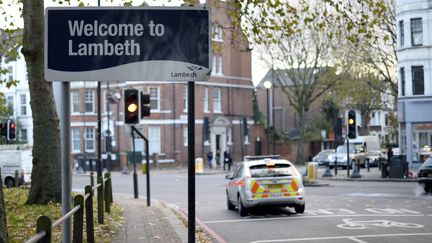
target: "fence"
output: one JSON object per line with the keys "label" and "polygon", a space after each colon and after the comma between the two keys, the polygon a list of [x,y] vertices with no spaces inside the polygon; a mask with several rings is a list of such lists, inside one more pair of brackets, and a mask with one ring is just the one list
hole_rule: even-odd
{"label": "fence", "polygon": [[[72,232],[73,242],[83,242],[84,212],[85,207],[86,222],[87,242],[91,243],[95,242],[94,235],[93,208],[93,200],[94,190],[98,189],[98,193],[102,192],[102,201],[98,202],[98,213],[102,208],[102,222],[98,221],[103,224],[103,200],[105,203],[105,212],[110,214],[110,207],[113,201],[111,177],[110,173],[105,173],[104,178],[99,178],[98,184],[94,186],[90,185],[85,186],[85,195],[76,195],[73,199],[74,207],[66,214],[56,221],[52,223],[51,219],[45,215],[41,216],[37,219],[36,234],[26,241],[26,243],[51,243],[52,231],[54,230],[65,221],[73,216],[73,227]],[[93,184],[93,174],[91,174],[91,184]],[[99,214],[98,217],[100,219]]]}

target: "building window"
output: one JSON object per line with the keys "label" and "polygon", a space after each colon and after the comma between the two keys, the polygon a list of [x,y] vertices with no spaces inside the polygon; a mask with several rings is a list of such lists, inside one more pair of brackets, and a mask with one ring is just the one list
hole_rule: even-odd
{"label": "building window", "polygon": [[26,109],[27,107],[26,94],[21,94],[20,97],[20,101],[21,115],[27,115],[27,109]]}
{"label": "building window", "polygon": [[80,152],[80,145],[81,147],[80,141],[81,143],[80,134],[80,129],[81,128],[76,127],[72,128],[72,135],[71,133],[72,141],[72,152]]}
{"label": "building window", "polygon": [[231,127],[227,127],[227,143],[228,145],[232,145],[233,141],[232,143],[232,129]]}
{"label": "building window", "polygon": [[94,129],[92,128],[85,128],[85,149],[86,153],[88,151],[90,152],[95,150],[95,148],[94,141],[95,143],[94,136]]}
{"label": "building window", "polygon": [[405,70],[404,68],[400,68],[400,72],[401,84],[401,96],[405,96]]}
{"label": "building window", "polygon": [[404,23],[402,19],[400,22],[399,20],[399,33],[400,47],[403,47],[404,45]]}
{"label": "building window", "polygon": [[223,42],[223,33],[222,29],[220,25],[215,23],[215,24],[212,25],[212,37],[213,41],[222,42]]}
{"label": "building window", "polygon": [[85,91],[85,112],[92,113],[94,112],[94,98],[93,91]]}
{"label": "building window", "polygon": [[7,103],[6,101],[8,109],[10,109],[12,112],[14,109],[14,97],[12,96],[8,96],[7,99]]}
{"label": "building window", "polygon": [[8,66],[8,81],[12,81],[13,79],[13,66]]}
{"label": "building window", "polygon": [[188,108],[188,89],[187,85],[184,85],[183,88],[183,111],[186,112],[187,112]]}
{"label": "building window", "polygon": [[187,146],[188,144],[188,127],[183,127],[183,142],[184,146]]}
{"label": "building window", "polygon": [[422,19],[420,18],[414,18],[416,19],[411,19],[411,42],[412,46],[418,46],[422,45],[423,34],[422,33]]}
{"label": "building window", "polygon": [[222,75],[223,73],[223,65],[222,56],[220,55],[215,55],[214,53],[212,63],[212,73],[218,75]]}
{"label": "building window", "polygon": [[213,91],[213,112],[221,112],[221,89],[219,88],[215,88]]}
{"label": "building window", "polygon": [[149,87],[148,91],[150,96],[150,106],[151,110],[160,110],[160,91],[159,87]]}
{"label": "building window", "polygon": [[106,114],[108,111],[108,107],[109,103],[108,96],[108,91],[104,91],[103,98],[104,96],[103,101],[103,110]]}
{"label": "building window", "polygon": [[423,66],[413,66],[412,69],[412,82],[413,94],[416,95],[423,95],[424,93],[424,77]]}
{"label": "building window", "polygon": [[24,142],[27,142],[28,137],[27,133],[27,129],[21,129],[21,134],[20,132],[21,137],[20,135],[20,140]]}
{"label": "building window", "polygon": [[73,91],[71,92],[71,96],[72,102],[71,100],[72,106],[72,111],[70,112],[74,113],[78,113],[81,111],[79,110],[80,102],[79,91]]}
{"label": "building window", "polygon": [[207,112],[205,113],[209,112],[208,101],[208,88],[204,88],[203,97],[203,112]]}
{"label": "building window", "polygon": [[161,150],[161,142],[160,127],[158,126],[149,126],[148,130],[149,142],[149,154],[152,155],[153,153],[157,153],[160,154]]}

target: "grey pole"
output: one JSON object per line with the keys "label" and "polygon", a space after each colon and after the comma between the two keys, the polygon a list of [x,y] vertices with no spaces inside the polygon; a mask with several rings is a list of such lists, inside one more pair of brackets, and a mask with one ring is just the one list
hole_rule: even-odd
{"label": "grey pole", "polygon": [[[62,194],[62,215],[64,215],[71,210],[71,203],[72,199],[71,192],[72,177],[71,174],[70,151],[70,82],[62,82],[61,89],[61,122],[60,126],[61,130],[61,174],[62,178],[61,182]],[[64,222],[62,226],[62,242],[67,243],[71,242],[71,220],[67,218]]]}
{"label": "grey pole", "polygon": [[195,91],[194,82],[188,81],[188,93],[187,91],[188,98],[188,243],[195,243],[195,96]]}

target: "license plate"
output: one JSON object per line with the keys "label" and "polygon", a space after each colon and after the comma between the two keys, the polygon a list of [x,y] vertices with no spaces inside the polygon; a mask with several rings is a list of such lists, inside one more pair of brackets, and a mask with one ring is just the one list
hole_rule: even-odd
{"label": "license plate", "polygon": [[280,197],[283,195],[280,193],[272,193],[271,192],[270,197]]}
{"label": "license plate", "polygon": [[268,189],[281,189],[282,188],[282,184],[271,184],[267,185]]}

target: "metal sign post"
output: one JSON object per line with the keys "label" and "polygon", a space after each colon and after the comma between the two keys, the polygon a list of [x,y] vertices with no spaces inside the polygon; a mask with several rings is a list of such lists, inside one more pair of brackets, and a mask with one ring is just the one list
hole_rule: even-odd
{"label": "metal sign post", "polygon": [[195,243],[195,98],[195,91],[194,82],[188,82],[188,243]]}

